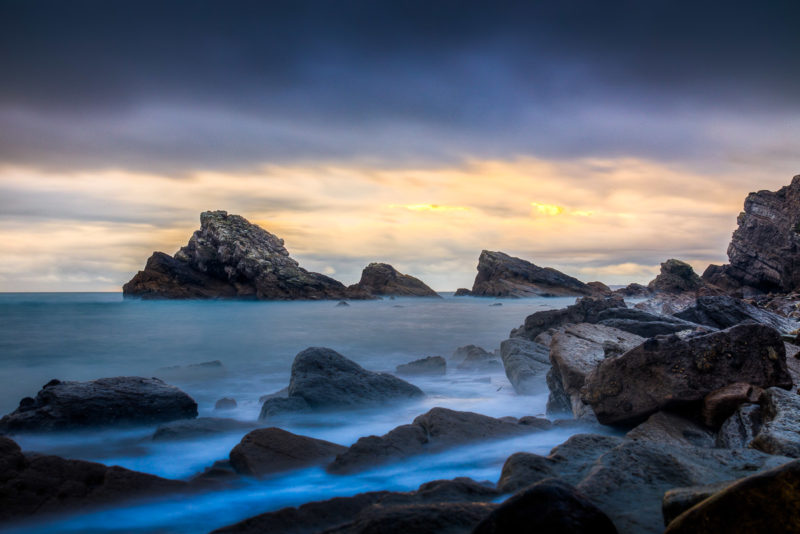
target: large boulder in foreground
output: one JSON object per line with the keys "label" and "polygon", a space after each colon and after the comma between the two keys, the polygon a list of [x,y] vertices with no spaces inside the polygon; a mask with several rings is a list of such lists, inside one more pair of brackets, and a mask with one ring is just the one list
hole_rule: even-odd
{"label": "large boulder in foreground", "polygon": [[189,242],[172,257],[160,252],[155,252],[144,269],[135,275],[123,288],[123,295],[145,298],[212,298],[229,297],[285,300],[296,299],[323,299],[370,298],[365,292],[349,290],[340,282],[321,274],[309,272],[299,266],[298,262],[290,257],[283,240],[237,215],[230,215],[224,211],[206,211],[201,214],[201,228],[194,233]]}
{"label": "large boulder in foreground", "polygon": [[360,281],[348,289],[355,292],[362,291],[375,296],[422,296],[439,297],[438,293],[432,289],[420,280],[412,276],[398,272],[393,266],[385,263],[370,263],[362,272]]}
{"label": "large boulder in foreground", "polygon": [[761,532],[779,533],[800,532],[800,461],[794,461],[764,472],[758,473],[736,481],[690,508],[668,524],[664,534],[714,534],[721,533],[740,534]]}
{"label": "large boulder in foreground", "polygon": [[70,460],[48,455],[25,455],[14,441],[0,435],[0,521],[18,520],[29,516],[60,513],[74,513],[79,510],[93,508],[129,499],[187,490],[189,486],[186,482],[171,480],[114,466],[110,467],[97,463],[78,460]]}
{"label": "large boulder in foreground", "polygon": [[675,317],[687,321],[720,329],[724,329],[746,321],[752,321],[770,326],[783,333],[789,333],[796,330],[800,324],[796,321],[755,306],[740,299],[728,296],[705,296],[697,299],[694,305],[681,312],[677,313]]}
{"label": "large boulder in foreground", "polygon": [[678,408],[701,402],[705,396],[715,390],[735,382],[744,382],[764,388],[774,386],[791,389],[792,381],[787,369],[784,345],[780,333],[767,326],[755,324],[742,324],[723,331],[682,339],[676,335],[656,337],[621,355],[604,359],[586,379],[586,387],[583,400],[590,404],[600,423],[615,425],[632,425],[640,422],[657,411]]}
{"label": "large boulder in foreground", "polygon": [[616,534],[617,530],[609,518],[571,485],[557,479],[547,479],[532,485],[509,498],[493,511],[473,530],[473,534],[526,534],[534,532],[539,534],[587,533],[598,534]]}
{"label": "large boulder in foreground", "polygon": [[326,441],[299,435],[274,427],[252,430],[231,450],[229,457],[232,468],[238,473],[251,476],[262,476],[277,472],[295,469],[311,465],[325,463],[346,450],[346,447]]}
{"label": "large boulder in foreground", "polygon": [[503,297],[566,296],[594,295],[598,293],[598,289],[551,268],[543,268],[527,261],[499,252],[483,250],[480,255],[477,268],[478,271],[470,294],[474,296]]}
{"label": "large boulder in foreground", "polygon": [[764,190],[748,194],[744,204],[744,210],[737,218],[738,227],[734,233],[728,249],[729,266],[709,266],[703,277],[712,283],[731,288],[737,286],[747,286],[766,292],[789,292],[800,288],[800,206],[800,174],[792,179],[791,184],[774,192]]}
{"label": "large boulder in foreground", "polygon": [[156,378],[128,377],[113,377],[84,382],[54,380],[44,385],[35,398],[25,397],[16,410],[0,419],[0,431],[5,432],[66,430],[117,425],[131,425],[161,423],[178,419],[193,418],[197,416],[197,403],[188,395],[176,387],[167,384]]}
{"label": "large boulder in foreground", "polygon": [[424,393],[417,387],[403,380],[388,374],[369,371],[330,348],[310,347],[297,354],[293,363],[287,398],[268,398],[262,406],[260,420],[282,412],[310,409],[316,410],[354,408],[381,404],[389,402],[423,397]]}

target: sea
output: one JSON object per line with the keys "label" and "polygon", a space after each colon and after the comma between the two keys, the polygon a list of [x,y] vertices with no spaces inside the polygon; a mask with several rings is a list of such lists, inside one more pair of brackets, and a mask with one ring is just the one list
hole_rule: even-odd
{"label": "sea", "polygon": [[[456,348],[473,343],[493,352],[530,313],[569,306],[576,298],[486,299],[442,294],[443,298],[398,298],[351,302],[339,307],[336,301],[151,301],[125,298],[119,293],[3,293],[0,302],[0,414],[13,412],[22,397],[33,396],[51,379],[84,380],[115,376],[157,377],[184,390],[198,402],[200,417],[226,417],[256,423],[260,410],[259,398],[287,387],[294,355],[310,346],[329,347],[370,370],[393,373],[397,365],[435,354],[449,359]],[[328,474],[319,466],[256,479],[245,479],[224,489],[127,502],[103,509],[27,521],[3,532],[138,532],[183,533],[206,532],[264,512],[313,501],[377,490],[409,491],[428,481],[467,476],[479,481],[497,482],[505,458],[518,451],[546,454],[581,428],[561,428],[513,438],[473,444],[405,459],[350,475]],[[501,367],[491,371],[467,372],[450,365],[444,377],[404,377],[427,393],[424,399],[361,410],[299,415],[281,419],[277,425],[292,432],[347,445],[366,435],[380,435],[437,406],[495,416],[544,416],[548,390],[542,376],[540,393],[527,396],[516,395]],[[156,425],[131,428],[11,436],[27,451],[116,465],[164,477],[189,480],[217,460],[224,460],[246,431],[179,441],[153,441]],[[217,399],[234,398],[238,407],[224,411],[214,410]]]}

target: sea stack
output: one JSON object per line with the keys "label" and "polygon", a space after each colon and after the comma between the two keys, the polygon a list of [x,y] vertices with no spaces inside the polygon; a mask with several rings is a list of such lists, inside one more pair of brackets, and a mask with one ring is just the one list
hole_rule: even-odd
{"label": "sea stack", "polygon": [[439,297],[438,293],[432,289],[420,280],[412,276],[398,272],[393,266],[385,263],[370,263],[362,272],[360,281],[356,284],[347,288],[351,291],[357,292],[361,291],[374,296],[408,296]]}

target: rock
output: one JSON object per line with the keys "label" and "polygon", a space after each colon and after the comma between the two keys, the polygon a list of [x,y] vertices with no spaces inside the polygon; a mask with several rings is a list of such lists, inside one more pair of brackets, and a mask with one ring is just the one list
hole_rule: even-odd
{"label": "rock", "polygon": [[640,298],[644,298],[649,297],[652,293],[648,287],[641,284],[636,283],[632,283],[627,286],[619,289],[612,293],[625,297]]}
{"label": "rock", "polygon": [[609,518],[571,485],[556,479],[548,479],[537,483],[509,498],[493,511],[473,530],[473,534],[527,534],[533,532],[540,534],[583,533],[602,534],[616,534],[617,530]]}
{"label": "rock", "polygon": [[800,287],[800,269],[798,269],[800,237],[798,223],[800,219],[800,175],[793,177],[791,184],[775,192],[761,191],[749,194],[744,203],[744,211],[737,218],[738,227],[734,233],[728,249],[729,265],[711,268],[703,274],[706,279],[718,285],[739,286],[749,286],[764,292],[790,292]]}
{"label": "rock", "polygon": [[159,425],[152,437],[153,441],[170,440],[193,439],[200,437],[211,436],[239,431],[246,431],[252,429],[255,425],[251,423],[233,419],[219,418],[202,417],[194,419],[173,421]]}
{"label": "rock", "polygon": [[446,372],[446,360],[440,356],[431,356],[420,359],[405,364],[397,366],[396,370],[397,374],[408,375],[444,375]]}
{"label": "rock", "polygon": [[612,291],[610,287],[603,283],[598,281],[593,281],[585,284],[592,289],[596,295],[611,295]]}
{"label": "rock", "polygon": [[449,447],[466,443],[534,432],[539,429],[535,425],[510,422],[470,412],[462,412],[436,407],[414,419],[413,423],[399,426],[382,436],[374,436],[362,437],[345,452],[341,454],[328,466],[327,471],[334,473],[349,473],[372,467],[391,460],[429,452],[437,452]]}
{"label": "rock", "polygon": [[450,358],[451,362],[458,364],[462,363],[469,358],[474,361],[479,361],[491,358],[494,356],[481,347],[471,344],[465,346],[459,347],[454,351]]}
{"label": "rock", "polygon": [[777,532],[800,532],[800,461],[794,461],[768,471],[755,474],[739,480],[692,507],[669,523],[664,534],[690,534]]}
{"label": "rock", "polygon": [[510,338],[501,343],[500,353],[506,376],[516,392],[522,395],[529,395],[541,392],[544,386],[542,378],[550,368],[549,353],[548,347],[522,338]]}
{"label": "rock", "polygon": [[624,352],[642,343],[644,339],[633,334],[606,326],[586,323],[565,326],[554,335],[550,347],[549,357],[552,367],[548,375],[548,383],[551,391],[548,403],[548,413],[556,414],[567,405],[573,417],[594,419],[592,411],[581,399],[581,392],[587,376],[605,359],[610,349],[618,353]]}
{"label": "rock", "polygon": [[126,377],[115,377],[82,382],[52,380],[39,391],[35,399],[27,398],[23,399],[18,409],[0,419],[0,432],[45,431],[120,425],[152,424],[179,419],[193,418],[197,416],[197,403],[181,390],[156,378]]}
{"label": "rock", "polygon": [[473,294],[472,293],[469,289],[465,288],[459,288],[455,291],[454,296],[457,297],[466,296],[470,296]]}
{"label": "rock", "polygon": [[718,447],[731,449],[748,447],[760,430],[762,425],[761,410],[760,406],[756,404],[741,404],[735,411],[721,426],[717,434],[716,443]]}
{"label": "rock", "polygon": [[300,299],[370,298],[367,294],[357,291],[350,291],[340,282],[321,274],[308,272],[290,257],[281,239],[237,215],[229,215],[224,211],[208,211],[200,214],[201,228],[193,234],[189,242],[172,257],[156,251],[147,262],[145,269],[137,273],[123,288],[123,295],[144,298],[250,298],[283,300]]}
{"label": "rock", "polygon": [[756,307],[740,299],[727,296],[707,296],[698,298],[694,306],[676,314],[677,318],[720,329],[724,329],[746,321],[752,321],[770,326],[783,333],[788,333],[796,330],[800,324],[796,321]]}
{"label": "rock", "polygon": [[635,309],[661,316],[671,316],[693,306],[696,301],[697,295],[693,293],[683,293],[679,294],[663,293],[659,293],[643,301],[639,302],[634,305]]}
{"label": "rock", "polygon": [[295,469],[316,464],[323,464],[345,451],[346,447],[326,441],[299,435],[274,427],[254,430],[245,435],[240,442],[230,452],[230,464],[235,471],[240,474],[258,477],[277,472]]}
{"label": "rock", "polygon": [[623,308],[610,308],[597,313],[597,324],[607,326],[628,332],[645,338],[697,329],[699,325],[684,320],[669,316],[655,314],[637,309]]}
{"label": "rock", "polygon": [[336,307],[348,307],[350,306],[348,302],[344,301],[339,301],[336,305]]}
{"label": "rock", "polygon": [[420,280],[412,276],[400,273],[391,265],[383,263],[370,263],[362,272],[360,281],[349,289],[356,292],[361,291],[377,296],[424,296],[439,297],[438,293],[432,289]]}
{"label": "rock", "polygon": [[448,534],[468,533],[488,514],[493,510],[494,506],[488,503],[474,503],[454,502],[447,503],[413,504],[386,506],[373,505],[361,511],[352,522],[324,531],[328,534],[362,534],[366,533],[395,534],[406,534],[412,532],[426,532]]}
{"label": "rock", "polygon": [[277,398],[267,399],[262,406],[260,420],[282,412],[310,409],[317,410],[351,408],[374,405],[400,400],[407,400],[424,396],[423,392],[415,386],[392,375],[365,370],[361,366],[329,348],[311,347],[297,354],[292,366],[287,398]]}
{"label": "rock", "polygon": [[551,329],[560,327],[567,324],[580,323],[595,323],[599,321],[598,316],[600,312],[612,308],[624,308],[625,304],[623,298],[617,296],[602,298],[593,298],[587,297],[579,299],[575,304],[563,309],[540,311],[526,317],[524,324],[511,332],[510,337],[521,337],[529,340],[536,341],[537,336]]}
{"label": "rock", "polygon": [[712,432],[700,425],[690,420],[677,415],[664,412],[656,412],[644,422],[637,426],[625,435],[629,439],[643,441],[649,441],[654,443],[679,447],[700,447],[711,448],[715,446],[715,437]]}
{"label": "rock", "polygon": [[[378,506],[386,510],[409,505],[431,503],[479,503],[482,517],[488,514],[494,506],[485,504],[498,496],[496,489],[462,477],[452,480],[442,480],[425,483],[414,492],[393,492],[383,491],[364,493],[349,497],[339,497],[323,501],[307,503],[295,508],[287,508],[259,515],[213,532],[217,534],[225,533],[254,534],[265,532],[273,534],[296,534],[329,531],[346,526],[351,529],[353,524],[363,518],[375,518],[373,506]],[[409,532],[437,532],[439,528],[449,528],[450,522],[445,523],[437,519],[425,524],[408,524],[415,518],[432,518],[431,510],[415,512],[403,513],[394,516],[397,524]],[[360,532],[386,532],[387,523],[385,515],[383,520],[371,527],[355,528]],[[476,508],[459,509],[450,509],[471,516]],[[460,531],[468,532],[473,527],[461,525]],[[443,514],[433,514],[433,517],[443,518]]]}
{"label": "rock", "polygon": [[736,382],[723,387],[710,393],[704,398],[703,403],[702,415],[705,424],[711,428],[719,428],[737,409],[741,404],[748,403],[758,403],[763,391],[761,388],[742,382]]}
{"label": "rock", "polygon": [[652,281],[648,285],[648,289],[653,292],[666,293],[676,293],[695,292],[706,284],[694,271],[690,265],[682,261],[675,259],[670,259],[661,264],[661,270],[659,275]]}
{"label": "rock", "polygon": [[10,439],[0,435],[0,521],[20,520],[27,517],[61,513],[74,513],[80,510],[95,508],[129,499],[153,496],[166,493],[186,491],[190,488],[186,482],[167,479],[114,466],[110,467],[92,462],[64,459],[56,456],[23,454],[18,445]]}
{"label": "rock", "polygon": [[720,332],[696,336],[684,340],[675,335],[652,338],[624,354],[604,359],[587,378],[583,400],[590,405],[601,424],[630,425],[639,423],[657,411],[676,408],[699,403],[708,393],[732,383],[745,381],[760,387],[777,386],[787,388],[791,387],[791,378],[786,368],[785,351],[780,334],[768,326],[753,324],[742,324]]}
{"label": "rock", "polygon": [[259,404],[263,404],[266,400],[274,398],[288,398],[288,386],[287,386],[275,392],[269,394],[263,395],[259,397]]}
{"label": "rock", "polygon": [[725,481],[711,484],[671,489],[664,494],[662,505],[662,510],[665,526],[681,514],[698,503],[718,492],[730,486],[733,481]]}
{"label": "rock", "polygon": [[478,271],[471,292],[473,296],[514,297],[593,295],[597,293],[597,289],[551,268],[543,268],[521,259],[509,256],[501,252],[495,252],[483,250],[479,258],[477,269]]}
{"label": "rock", "polygon": [[800,458],[800,397],[797,393],[777,388],[769,388],[764,391],[761,401],[761,415],[763,423],[758,433],[750,444],[751,447],[771,454]]}
{"label": "rock", "polygon": [[229,398],[223,398],[216,401],[214,409],[217,410],[228,410],[237,408],[237,403],[235,399]]}

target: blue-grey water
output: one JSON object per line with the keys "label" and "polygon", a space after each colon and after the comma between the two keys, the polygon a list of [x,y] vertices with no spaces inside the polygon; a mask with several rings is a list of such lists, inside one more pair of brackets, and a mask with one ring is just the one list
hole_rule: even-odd
{"label": "blue-grey water", "polygon": [[[200,416],[230,417],[256,422],[260,408],[259,397],[286,387],[294,354],[310,346],[329,346],[371,370],[393,372],[397,365],[429,355],[450,356],[457,347],[472,343],[493,351],[530,312],[570,305],[575,298],[503,300],[501,306],[491,306],[494,300],[473,298],[403,298],[349,303],[349,307],[337,307],[335,302],[177,301],[125,300],[117,293],[27,294],[0,294],[0,413],[11,412],[23,396],[33,396],[49,379],[82,380],[121,375],[156,376],[183,389],[198,401]],[[328,475],[320,467],[285,473],[259,480],[245,480],[230,489],[123,504],[104,510],[27,523],[16,530],[22,532],[204,532],[263,512],[315,500],[379,489],[410,490],[429,480],[464,476],[496,482],[504,459],[517,450],[544,454],[577,430],[554,430],[523,437],[462,447],[437,454],[416,457],[354,475]],[[437,405],[494,416],[543,415],[547,392],[543,378],[541,395],[516,396],[501,369],[488,373],[461,372],[450,367],[445,377],[410,379],[428,394],[424,400],[359,411],[286,418],[279,426],[294,432],[348,445],[363,435],[382,434]],[[152,441],[153,427],[60,434],[19,434],[12,437],[26,450],[113,464],[166,477],[188,479],[219,459],[224,459],[246,431],[186,441]],[[223,397],[235,398],[239,406],[232,411],[214,412],[214,402]],[[211,368],[187,366],[217,359],[223,367]]]}

